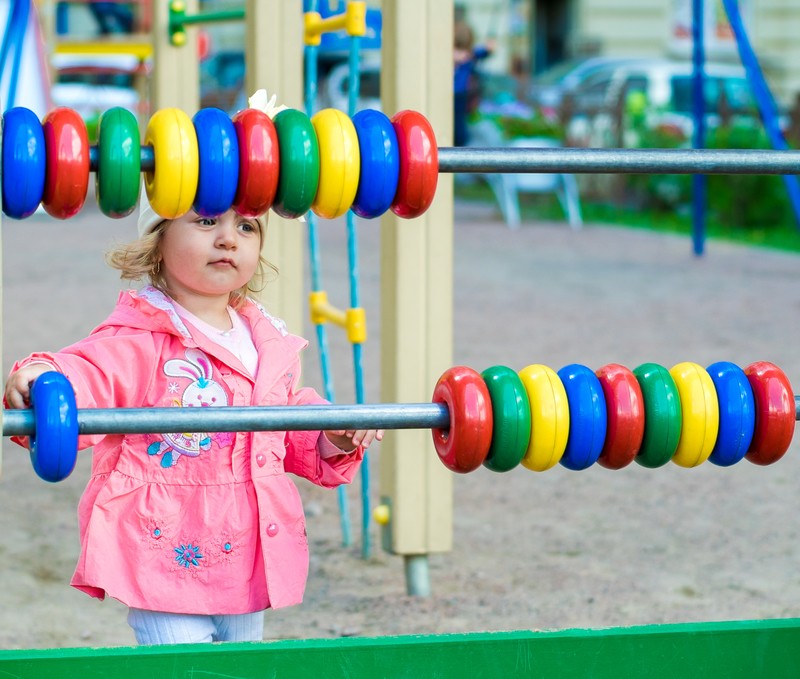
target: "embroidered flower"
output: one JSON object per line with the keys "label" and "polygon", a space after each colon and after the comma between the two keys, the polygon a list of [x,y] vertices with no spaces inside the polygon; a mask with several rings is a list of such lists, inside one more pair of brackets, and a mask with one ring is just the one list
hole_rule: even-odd
{"label": "embroidered flower", "polygon": [[179,392],[180,391],[180,387],[177,382],[172,381],[168,385],[168,392],[171,394],[175,394]]}
{"label": "embroidered flower", "polygon": [[156,547],[160,548],[164,546],[163,544],[158,544],[159,540],[165,536],[168,532],[169,522],[163,520],[158,518],[153,517],[151,518],[143,518],[141,523],[142,541],[149,544],[152,547]]}
{"label": "embroidered flower", "polygon": [[197,567],[200,565],[198,560],[203,558],[203,556],[200,552],[200,547],[190,544],[181,544],[180,546],[174,548],[174,552],[176,553],[175,560],[178,564],[188,569],[191,565]]}

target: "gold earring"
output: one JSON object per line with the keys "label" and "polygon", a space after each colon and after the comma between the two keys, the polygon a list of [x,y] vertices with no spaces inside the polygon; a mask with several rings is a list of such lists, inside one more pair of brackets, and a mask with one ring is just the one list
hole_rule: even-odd
{"label": "gold earring", "polygon": [[158,260],[154,265],[151,270],[151,278],[154,277],[158,276],[160,272],[160,260]]}

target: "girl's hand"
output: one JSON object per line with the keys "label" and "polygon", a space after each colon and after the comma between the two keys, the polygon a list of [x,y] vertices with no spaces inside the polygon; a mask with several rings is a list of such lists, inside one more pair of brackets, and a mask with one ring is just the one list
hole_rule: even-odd
{"label": "girl's hand", "polygon": [[329,430],[324,432],[328,440],[343,451],[349,451],[361,446],[366,450],[374,440],[381,441],[384,434],[384,430]]}
{"label": "girl's hand", "polygon": [[10,375],[6,383],[4,395],[5,401],[9,408],[18,409],[22,409],[30,407],[30,398],[31,386],[35,380],[43,373],[54,370],[51,365],[44,363],[31,363],[19,369]]}

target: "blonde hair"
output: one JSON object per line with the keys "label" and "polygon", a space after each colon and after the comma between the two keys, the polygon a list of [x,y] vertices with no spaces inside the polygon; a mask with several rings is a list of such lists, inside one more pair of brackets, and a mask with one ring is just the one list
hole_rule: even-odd
{"label": "blonde hair", "polygon": [[[105,258],[108,265],[120,271],[121,280],[139,281],[146,280],[154,287],[169,295],[169,291],[161,269],[160,247],[164,234],[170,223],[170,220],[164,220],[143,237],[107,251]],[[248,283],[230,294],[230,302],[233,307],[238,309],[244,304],[247,296],[262,291],[267,283],[278,275],[278,268],[260,255],[257,271]],[[257,220],[262,245],[265,237],[266,226],[262,225],[261,220]],[[260,279],[260,285],[256,285],[256,279]]]}

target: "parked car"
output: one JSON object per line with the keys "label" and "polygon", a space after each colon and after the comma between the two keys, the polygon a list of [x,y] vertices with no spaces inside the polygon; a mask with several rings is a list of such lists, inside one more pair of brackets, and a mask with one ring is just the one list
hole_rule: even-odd
{"label": "parked car", "polygon": [[[601,136],[615,138],[619,136],[615,126],[615,111],[623,99],[624,103],[636,101],[648,117],[650,125],[669,125],[686,138],[690,138],[693,128],[693,67],[691,63],[659,59],[647,59],[599,69],[571,93],[572,114],[568,124],[568,134],[573,142],[594,132],[593,146],[600,141],[607,145],[612,139],[597,139],[598,129]],[[719,123],[723,97],[730,115],[756,118],[756,108],[744,68],[738,65],[707,62],[704,68],[704,91],[706,122],[710,128]]]}
{"label": "parked car", "polygon": [[578,58],[564,61],[557,64],[533,78],[530,85],[528,96],[530,103],[539,109],[546,117],[553,117],[557,114],[564,96],[572,92],[577,88],[588,78],[602,69],[614,67],[634,61],[631,57],[594,56],[596,57]]}

